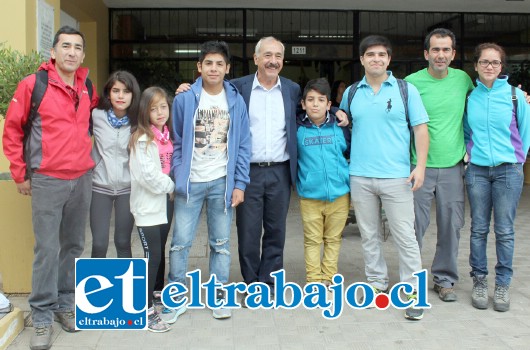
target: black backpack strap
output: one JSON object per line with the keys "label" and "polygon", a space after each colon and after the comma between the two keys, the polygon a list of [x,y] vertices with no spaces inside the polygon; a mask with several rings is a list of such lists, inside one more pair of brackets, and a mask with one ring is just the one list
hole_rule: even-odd
{"label": "black backpack strap", "polygon": [[92,100],[93,92],[93,85],[90,79],[87,77],[85,82],[90,100],[90,101]]}
{"label": "black backpack strap", "polygon": [[356,81],[358,82],[354,82],[350,87],[350,89],[348,95],[348,99],[347,112],[351,118],[351,104],[354,96],[358,88],[360,81]]}
{"label": "black backpack strap", "polygon": [[48,83],[48,72],[45,70],[41,70],[35,73],[36,78],[34,87],[32,92],[31,99],[31,107],[27,125],[32,123],[36,116],[39,107],[42,101],[44,95],[47,89]]}
{"label": "black backpack strap", "polygon": [[[91,104],[93,93],[93,85],[90,79],[87,76],[85,83]],[[91,137],[93,134],[93,121],[92,116],[90,113],[89,124],[89,133]]]}
{"label": "black backpack strap", "polygon": [[412,127],[410,121],[408,107],[408,85],[406,81],[402,79],[396,79],[397,81],[400,93],[404,107],[405,114],[408,127],[412,130]]}
{"label": "black backpack strap", "polygon": [[518,127],[518,120],[517,105],[517,101],[516,88],[513,86],[511,86],[512,99],[513,107],[513,114],[515,118],[517,129]]}
{"label": "black backpack strap", "polygon": [[470,97],[470,96],[474,90],[469,90],[471,91],[468,91],[466,95],[465,106],[464,113],[467,113],[468,101]]}
{"label": "black backpack strap", "polygon": [[29,157],[30,141],[30,137],[33,124],[38,112],[38,110],[48,86],[48,72],[45,70],[40,70],[35,73],[35,82],[31,97],[31,101],[30,110],[27,121],[23,128],[24,133],[23,140],[23,149],[24,159],[26,163],[26,171],[25,180],[30,179],[32,170]]}

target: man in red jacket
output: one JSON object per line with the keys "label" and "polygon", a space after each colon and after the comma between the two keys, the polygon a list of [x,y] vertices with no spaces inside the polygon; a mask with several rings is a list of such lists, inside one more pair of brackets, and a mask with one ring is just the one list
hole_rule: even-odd
{"label": "man in red jacket", "polygon": [[[89,133],[90,110],[97,105],[97,93],[90,97],[85,83],[88,75],[88,68],[79,68],[85,56],[85,42],[83,34],[73,28],[66,26],[59,29],[54,38],[50,61],[41,65],[39,70],[46,70],[48,74],[47,89],[33,118],[29,121],[32,94],[36,80],[36,75],[30,75],[20,82],[7,111],[3,139],[4,152],[10,163],[11,175],[16,184],[19,194],[32,196],[32,218],[35,240],[32,285],[32,292],[29,297],[35,331],[30,342],[31,349],[47,349],[51,347],[52,324],[55,317],[65,331],[75,333],[74,294],[75,287],[74,274],[75,259],[80,256],[84,248],[85,225],[91,196],[91,173],[94,163],[90,156],[91,144]],[[26,139],[24,130],[27,126]]]}

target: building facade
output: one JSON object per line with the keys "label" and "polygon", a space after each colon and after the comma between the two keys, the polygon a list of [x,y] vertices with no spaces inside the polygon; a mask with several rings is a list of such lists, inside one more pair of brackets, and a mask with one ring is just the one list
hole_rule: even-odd
{"label": "building facade", "polygon": [[530,14],[505,14],[449,12],[396,12],[392,11],[255,9],[152,8],[130,9],[109,9],[110,28],[109,33],[109,70],[126,69],[136,74],[142,85],[159,84],[171,90],[182,82],[192,82],[197,76],[196,63],[200,44],[207,40],[224,40],[229,43],[232,56],[231,78],[255,72],[256,68],[252,57],[255,44],[260,37],[272,35],[282,40],[286,47],[283,75],[303,85],[311,78],[326,77],[330,82],[340,79],[348,83],[358,79],[363,75],[358,54],[358,44],[363,37],[372,34],[380,34],[389,37],[394,47],[390,68],[398,78],[427,66],[423,53],[424,36],[431,30],[438,27],[450,28],[457,36],[457,54],[453,66],[467,71],[471,76],[475,76],[472,61],[474,47],[481,42],[495,42],[505,47],[509,61],[508,69],[518,80],[526,72],[528,80],[530,53]]}

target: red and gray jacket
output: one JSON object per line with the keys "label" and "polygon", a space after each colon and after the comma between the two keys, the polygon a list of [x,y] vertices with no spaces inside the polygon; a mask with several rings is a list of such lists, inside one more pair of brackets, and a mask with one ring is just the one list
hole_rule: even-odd
{"label": "red and gray jacket", "polygon": [[92,145],[89,130],[90,111],[97,105],[98,97],[94,92],[91,101],[85,84],[88,74],[88,68],[79,68],[75,74],[75,89],[77,93],[78,100],[70,94],[55,68],[53,60],[42,64],[38,70],[48,70],[48,86],[33,122],[26,151],[26,157],[24,157],[24,127],[28,121],[31,105],[31,97],[35,82],[35,74],[30,75],[20,82],[7,110],[3,138],[3,146],[5,155],[10,162],[11,176],[16,183],[25,182],[27,161],[30,169],[35,172],[57,178],[67,180],[78,178],[95,166],[90,154]]}

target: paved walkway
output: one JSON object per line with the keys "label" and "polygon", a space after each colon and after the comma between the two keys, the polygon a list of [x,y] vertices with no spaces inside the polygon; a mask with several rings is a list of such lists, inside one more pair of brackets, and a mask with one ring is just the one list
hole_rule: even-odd
{"label": "paved walkway", "polygon": [[[468,263],[470,218],[466,208],[466,223],[462,231],[459,260],[460,282],[457,286],[458,302],[442,303],[430,288],[429,301],[434,306],[425,313],[423,320],[415,322],[404,319],[402,311],[391,308],[381,311],[375,309],[356,311],[346,308],[339,319],[330,321],[323,318],[318,310],[308,310],[301,308],[294,310],[234,310],[232,319],[222,320],[213,319],[209,310],[189,310],[181,316],[170,332],[156,335],[147,331],[83,331],[72,335],[62,331],[59,324],[54,324],[53,349],[252,349],[454,349],[530,349],[530,211],[530,187],[525,187],[516,222],[516,245],[514,263],[514,276],[511,289],[512,301],[510,311],[505,313],[494,312],[491,307],[492,288],[490,288],[490,309],[478,310],[471,307],[470,294],[472,285]],[[303,234],[298,201],[293,197],[288,218],[288,234],[285,251],[285,264],[288,280],[303,284],[305,279],[303,252]],[[364,280],[364,267],[358,230],[354,224],[345,228],[340,257],[339,270],[345,277],[345,285]],[[191,253],[189,269],[208,270],[208,252],[205,227],[203,222]],[[392,284],[398,282],[398,264],[391,234],[384,246]],[[425,239],[423,254],[424,266],[428,268],[432,260],[435,244],[435,219],[432,215],[432,222]],[[237,238],[234,224],[232,232],[232,254],[231,281],[241,281],[237,252]],[[33,328],[27,326],[8,349],[27,349]],[[26,296],[10,296],[11,301],[25,311],[30,311]],[[493,271],[495,260],[494,243],[488,244],[489,270]],[[133,232],[133,255],[138,257],[142,255],[137,233]],[[87,229],[87,244],[83,257],[90,256],[90,233]],[[115,256],[114,248],[110,248],[110,256]],[[490,287],[495,283],[490,274]]]}

